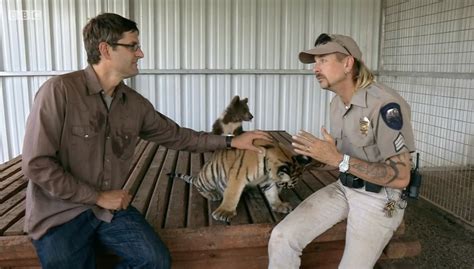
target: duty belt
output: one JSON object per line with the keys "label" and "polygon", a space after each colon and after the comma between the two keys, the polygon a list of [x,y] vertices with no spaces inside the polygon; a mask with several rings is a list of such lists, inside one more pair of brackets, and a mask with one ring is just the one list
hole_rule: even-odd
{"label": "duty belt", "polygon": [[365,181],[349,173],[339,173],[339,178],[342,184],[347,187],[352,188],[357,188],[355,189],[361,188],[365,186],[365,190],[370,192],[379,193],[382,187],[382,186]]}

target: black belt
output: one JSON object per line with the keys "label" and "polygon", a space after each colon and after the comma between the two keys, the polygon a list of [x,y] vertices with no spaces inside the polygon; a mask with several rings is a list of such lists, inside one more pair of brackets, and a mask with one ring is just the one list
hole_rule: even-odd
{"label": "black belt", "polygon": [[365,186],[365,190],[370,192],[379,193],[382,187],[382,186],[365,181],[349,173],[340,173],[339,175],[339,179],[344,186],[351,188],[357,188],[355,189],[361,188]]}

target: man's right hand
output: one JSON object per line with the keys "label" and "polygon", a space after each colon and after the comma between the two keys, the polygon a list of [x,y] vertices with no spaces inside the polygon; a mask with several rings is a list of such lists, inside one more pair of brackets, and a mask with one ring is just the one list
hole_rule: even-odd
{"label": "man's right hand", "polygon": [[130,202],[132,197],[127,191],[123,190],[110,190],[112,191],[108,191],[100,192],[96,202],[97,205],[105,209],[113,210],[117,210],[126,209],[128,206]]}
{"label": "man's right hand", "polygon": [[261,139],[269,141],[272,141],[272,137],[266,132],[262,131],[248,131],[234,137],[232,140],[231,145],[233,148],[242,149],[246,150],[246,149],[261,153],[262,153],[260,148],[253,146],[253,140],[257,139]]}

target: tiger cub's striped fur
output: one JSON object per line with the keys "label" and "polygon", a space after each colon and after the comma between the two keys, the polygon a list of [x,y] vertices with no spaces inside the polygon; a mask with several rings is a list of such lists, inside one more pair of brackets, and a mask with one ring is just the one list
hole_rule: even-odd
{"label": "tiger cub's striped fur", "polygon": [[222,221],[228,221],[236,215],[236,208],[245,187],[259,185],[262,189],[269,203],[274,211],[284,213],[290,212],[292,208],[289,203],[282,202],[279,197],[279,192],[283,187],[292,188],[306,167],[310,166],[310,160],[302,156],[295,157],[279,143],[275,141],[255,140],[254,144],[263,150],[262,154],[249,150],[231,149],[233,150],[221,150],[215,151],[211,157],[203,166],[198,176],[194,176],[178,174],[173,176],[178,177],[194,185],[201,194],[208,199],[213,201],[223,199],[220,205],[212,214],[214,219]]}

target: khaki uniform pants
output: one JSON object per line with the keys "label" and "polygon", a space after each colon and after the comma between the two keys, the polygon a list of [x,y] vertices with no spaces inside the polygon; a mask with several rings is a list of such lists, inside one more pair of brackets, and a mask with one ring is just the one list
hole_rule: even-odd
{"label": "khaki uniform pants", "polygon": [[318,236],[339,222],[347,218],[346,242],[343,256],[338,268],[364,269],[373,267],[387,244],[403,219],[404,211],[398,208],[391,218],[387,217],[383,209],[387,201],[387,192],[392,199],[399,200],[401,191],[388,188],[383,189],[378,193],[367,192],[363,189],[353,189],[343,186],[339,180],[314,193],[306,199],[292,212],[287,216],[273,229],[268,247],[269,257],[269,269],[286,269],[299,268],[301,262],[300,257],[305,246]]}

